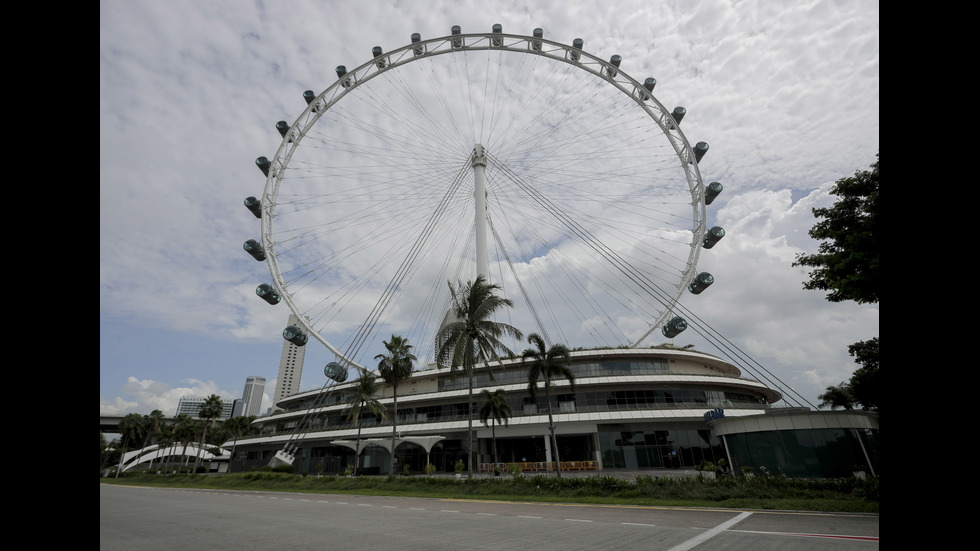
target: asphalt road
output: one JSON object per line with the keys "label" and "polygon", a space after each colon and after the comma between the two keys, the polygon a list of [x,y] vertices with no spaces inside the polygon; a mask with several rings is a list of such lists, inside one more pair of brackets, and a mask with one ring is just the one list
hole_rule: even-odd
{"label": "asphalt road", "polygon": [[171,489],[100,485],[100,550],[251,549],[301,549],[442,550],[563,550],[650,549],[670,551],[693,550],[741,550],[766,551],[879,549],[879,515],[870,515],[688,508],[497,502],[493,501]]}

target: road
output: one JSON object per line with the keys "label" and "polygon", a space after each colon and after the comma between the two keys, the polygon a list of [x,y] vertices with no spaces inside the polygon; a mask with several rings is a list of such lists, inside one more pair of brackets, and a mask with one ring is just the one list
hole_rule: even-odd
{"label": "road", "polygon": [[486,500],[451,500],[443,499],[148,488],[100,485],[100,550],[232,549],[241,550],[282,548],[299,549],[444,550],[494,550],[559,549],[563,551],[608,549],[797,551],[879,549],[879,516],[871,515],[758,511],[694,508],[497,502]]}

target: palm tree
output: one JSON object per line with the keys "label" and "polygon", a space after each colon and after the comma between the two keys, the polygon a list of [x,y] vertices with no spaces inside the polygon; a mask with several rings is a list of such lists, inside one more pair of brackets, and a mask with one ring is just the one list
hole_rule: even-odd
{"label": "palm tree", "polygon": [[153,469],[154,460],[160,449],[160,441],[165,417],[161,410],[155,409],[149,415],[145,416],[145,421],[147,426],[148,438],[148,443],[157,444],[157,449],[151,458],[150,465],[150,470]]}
{"label": "palm tree", "polygon": [[851,388],[849,384],[845,382],[841,382],[838,386],[828,386],[825,393],[818,395],[821,402],[817,408],[822,408],[828,406],[833,410],[840,407],[846,410],[852,410],[854,406],[854,400]]}
{"label": "palm tree", "polygon": [[354,422],[357,427],[357,435],[355,445],[355,453],[353,473],[356,477],[360,447],[361,427],[359,423],[360,417],[366,413],[384,418],[384,408],[376,397],[380,387],[376,375],[363,369],[359,378],[352,389],[352,393],[349,399],[350,409],[347,417]]}
{"label": "palm tree", "polygon": [[564,378],[568,380],[571,386],[571,391],[574,392],[574,375],[569,367],[570,352],[563,344],[556,344],[547,349],[544,340],[537,334],[530,334],[527,341],[534,346],[523,351],[522,356],[522,364],[526,364],[530,361],[528,368],[528,390],[532,401],[536,403],[536,392],[538,379],[543,377],[547,404],[548,416],[552,447],[555,456],[557,477],[561,479],[560,457],[555,432],[550,395],[550,388],[552,380],[556,378]]}
{"label": "palm tree", "polygon": [[[182,454],[186,466],[187,460],[186,449],[191,440],[196,436],[197,428],[197,424],[193,418],[186,414],[178,414],[175,418],[173,433],[175,442],[179,442],[183,443]],[[178,465],[179,468],[179,460]]]}
{"label": "palm tree", "polygon": [[141,447],[146,437],[146,422],[143,416],[137,413],[132,413],[125,416],[119,423],[119,429],[122,440],[122,452],[120,456],[120,463],[116,471],[116,475],[117,479],[121,468],[129,445],[136,447]]}
{"label": "palm tree", "polygon": [[251,423],[255,420],[255,416],[239,416],[230,418],[223,423],[226,433],[233,438],[233,445],[230,457],[230,461],[234,461],[235,452],[237,445],[237,439],[242,436],[249,433],[251,429]]}
{"label": "palm tree", "polygon": [[400,336],[392,335],[391,340],[383,343],[389,354],[379,354],[374,358],[379,361],[378,368],[381,378],[388,384],[392,386],[393,396],[393,421],[391,447],[391,465],[392,473],[395,473],[395,452],[397,428],[397,392],[399,383],[408,379],[411,375],[413,367],[412,363],[418,359],[411,353],[412,345],[408,344],[408,340]]}
{"label": "palm tree", "polygon": [[206,445],[208,428],[213,424],[215,418],[219,418],[223,412],[223,407],[221,398],[217,394],[212,394],[205,399],[204,403],[199,411],[198,416],[200,419],[204,420],[201,441],[198,450],[197,457],[195,463],[195,472],[200,464],[202,459],[201,454],[202,448]]}
{"label": "palm tree", "polygon": [[493,321],[493,316],[504,308],[514,306],[510,300],[496,296],[495,292],[500,289],[499,285],[488,283],[482,273],[475,280],[464,285],[460,282],[455,286],[449,282],[452,303],[450,312],[454,317],[453,321],[447,321],[439,331],[437,341],[442,343],[437,353],[437,362],[441,367],[450,366],[451,378],[455,380],[456,372],[460,371],[469,378],[469,393],[470,411],[468,428],[469,441],[468,474],[473,477],[473,382],[474,368],[481,363],[489,367],[489,361],[498,359],[498,351],[508,355],[513,353],[500,339],[507,334],[519,340],[523,334],[509,324]]}
{"label": "palm tree", "polygon": [[501,389],[497,389],[493,394],[488,389],[484,389],[481,394],[484,398],[484,402],[480,409],[479,413],[481,422],[486,426],[488,419],[492,421],[492,434],[494,465],[494,470],[498,461],[497,449],[495,437],[495,425],[503,421],[505,425],[509,425],[509,419],[513,413],[511,406],[507,403],[505,390]]}

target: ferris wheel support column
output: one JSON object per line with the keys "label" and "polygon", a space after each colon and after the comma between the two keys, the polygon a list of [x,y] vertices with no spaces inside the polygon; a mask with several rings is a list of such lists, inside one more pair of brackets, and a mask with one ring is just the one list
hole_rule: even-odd
{"label": "ferris wheel support column", "polygon": [[482,145],[478,144],[474,147],[472,162],[474,173],[475,224],[476,238],[477,269],[478,275],[483,275],[485,280],[489,281],[488,255],[486,227],[486,191],[485,178],[486,160],[485,151]]}

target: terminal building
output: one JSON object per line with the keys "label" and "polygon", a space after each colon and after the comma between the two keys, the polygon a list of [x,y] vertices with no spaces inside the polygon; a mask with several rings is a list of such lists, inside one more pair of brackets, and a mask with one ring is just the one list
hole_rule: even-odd
{"label": "terminal building", "polygon": [[[863,412],[814,412],[804,408],[780,407],[781,393],[743,375],[737,367],[715,356],[691,350],[665,348],[572,350],[569,366],[575,377],[574,387],[565,379],[551,381],[551,409],[556,427],[558,454],[563,470],[656,469],[694,469],[704,463],[722,464],[736,473],[746,468],[803,477],[850,476],[854,470],[878,474],[877,415]],[[253,422],[261,435],[238,441],[231,471],[246,470],[254,465],[266,465],[287,442],[298,449],[293,464],[297,473],[343,473],[354,467],[354,447],[359,447],[358,473],[385,474],[395,471],[421,472],[431,463],[438,472],[452,472],[456,461],[468,462],[468,423],[472,417],[475,434],[474,472],[493,470],[494,433],[499,463],[520,463],[525,471],[552,471],[556,455],[552,449],[543,381],[539,381],[536,403],[529,397],[526,368],[519,358],[502,360],[474,370],[474,404],[468,402],[469,378],[434,366],[416,372],[398,387],[398,412],[393,412],[391,388],[384,384],[378,400],[388,409],[383,417],[361,416],[356,426],[349,418],[352,379],[325,389],[290,395],[275,404],[283,410]],[[483,390],[504,389],[512,413],[506,424],[483,425],[478,416]],[[397,417],[397,437],[391,454],[392,419]]]}

